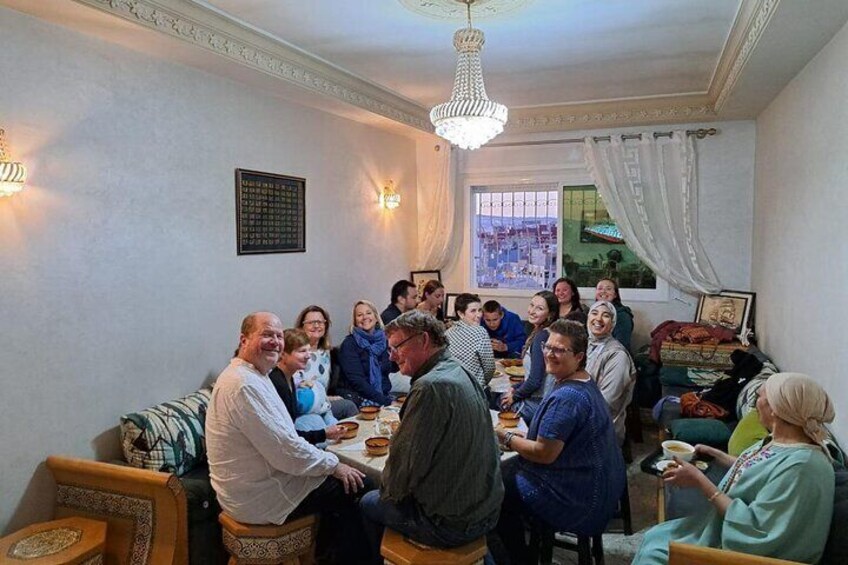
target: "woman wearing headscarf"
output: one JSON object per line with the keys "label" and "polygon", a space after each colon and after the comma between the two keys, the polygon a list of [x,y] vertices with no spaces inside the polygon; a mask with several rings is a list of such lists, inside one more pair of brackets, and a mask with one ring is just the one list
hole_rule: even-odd
{"label": "woman wearing headscarf", "polygon": [[389,358],[386,336],[383,330],[383,325],[375,305],[368,300],[358,300],[354,306],[350,334],[343,341],[339,349],[340,381],[336,392],[343,397],[354,402],[359,408],[363,405],[388,405],[392,401],[389,395],[391,384],[388,376],[394,367]]}
{"label": "woman wearing headscarf", "polygon": [[827,393],[808,376],[796,373],[778,373],[771,376],[758,392],[757,406],[761,422],[771,434],[735,458],[713,448],[697,445],[695,453],[713,456],[731,467],[717,487],[692,464],[677,460],[678,466],[666,472],[663,479],[671,485],[699,489],[712,505],[706,514],[666,522],[648,530],[634,562],[639,565],[659,565],[668,563],[668,542],[672,541],[815,564],[822,555],[829,531],[834,499],[834,472],[829,455],[823,443],[826,435],[824,424],[833,421],[834,409]]}
{"label": "woman wearing headscarf", "polygon": [[635,367],[627,350],[613,335],[613,330],[616,326],[617,312],[614,305],[607,301],[598,301],[590,306],[587,323],[589,342],[586,370],[596,382],[609,408],[614,424],[616,435],[619,445],[623,444],[625,432],[626,409],[632,398],[636,374]]}
{"label": "woman wearing headscarf", "polygon": [[613,335],[629,352],[634,326],[634,317],[631,309],[623,304],[620,297],[620,291],[618,283],[614,280],[610,279],[602,279],[596,284],[595,300],[600,301],[607,301],[612,303],[616,309],[617,319],[616,325],[613,331]]}

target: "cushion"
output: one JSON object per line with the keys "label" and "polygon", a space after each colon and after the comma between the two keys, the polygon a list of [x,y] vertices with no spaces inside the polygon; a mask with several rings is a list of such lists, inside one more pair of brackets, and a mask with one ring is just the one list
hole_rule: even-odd
{"label": "cushion", "polygon": [[191,470],[206,459],[205,435],[204,430],[206,411],[211,394],[211,389],[202,389],[181,399],[161,404],[140,412],[128,414],[121,417],[122,446],[126,460],[132,466],[150,470],[174,473],[179,476]]}
{"label": "cushion", "polygon": [[694,418],[677,419],[671,423],[670,427],[673,438],[693,445],[700,443],[708,445],[722,449],[726,446],[731,434],[730,430],[726,424],[720,421],[712,419]]}
{"label": "cushion", "polygon": [[848,529],[848,471],[843,468],[837,470],[835,476],[835,483],[834,506],[829,537],[821,560],[819,565],[840,565],[848,563],[848,538],[845,534]]}
{"label": "cushion", "polygon": [[731,435],[728,444],[728,454],[738,457],[743,451],[768,435],[768,431],[759,421],[758,411],[755,409],[749,412],[741,419]]}
{"label": "cushion", "polygon": [[662,366],[659,372],[659,378],[662,385],[672,387],[679,387],[694,388],[697,386],[689,380],[688,367],[678,366]]}

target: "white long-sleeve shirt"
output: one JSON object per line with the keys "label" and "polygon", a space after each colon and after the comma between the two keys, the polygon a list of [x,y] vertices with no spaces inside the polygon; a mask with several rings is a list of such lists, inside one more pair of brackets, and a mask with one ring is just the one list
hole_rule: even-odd
{"label": "white long-sleeve shirt", "polygon": [[218,378],[213,390],[206,418],[206,438],[211,481],[221,507],[236,520],[250,524],[282,524],[301,501],[333,472],[338,464],[338,458],[333,454],[319,450],[298,436],[289,414],[267,375],[262,375],[250,363],[235,357]]}

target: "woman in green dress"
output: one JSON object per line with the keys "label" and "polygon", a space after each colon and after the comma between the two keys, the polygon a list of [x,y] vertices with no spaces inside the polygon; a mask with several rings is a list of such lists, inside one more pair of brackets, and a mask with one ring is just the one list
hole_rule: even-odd
{"label": "woman in green dress", "polygon": [[679,466],[664,473],[664,480],[673,486],[699,489],[712,505],[707,514],[687,517],[659,524],[648,531],[633,563],[637,565],[659,565],[668,563],[668,543],[673,541],[809,563],[817,563],[825,547],[833,509],[834,473],[831,461],[823,442],[826,434],[823,424],[834,421],[834,410],[827,393],[808,376],[795,373],[778,373],[770,377],[760,389],[757,406],[762,424],[771,432],[768,436],[735,458],[713,448],[696,445],[696,453],[711,456],[731,467],[717,487],[693,465],[677,460]]}

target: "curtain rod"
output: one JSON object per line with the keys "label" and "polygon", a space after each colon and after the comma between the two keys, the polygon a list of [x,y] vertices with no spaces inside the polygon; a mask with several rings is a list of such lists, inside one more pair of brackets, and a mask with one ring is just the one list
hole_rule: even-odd
{"label": "curtain rod", "polygon": [[[585,138],[572,138],[570,139],[559,139],[534,141],[512,142],[490,143],[483,146],[481,148],[527,146],[580,143],[584,143]],[[686,134],[690,136],[694,136],[698,139],[703,139],[708,136],[716,135],[719,132],[714,128],[687,130]],[[635,139],[642,139],[642,133],[635,134],[622,134],[622,140]],[[657,132],[653,133],[654,138],[667,137],[672,137],[672,131],[666,132]],[[610,141],[612,136],[597,136],[592,138],[595,142],[604,141]]]}

